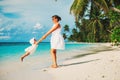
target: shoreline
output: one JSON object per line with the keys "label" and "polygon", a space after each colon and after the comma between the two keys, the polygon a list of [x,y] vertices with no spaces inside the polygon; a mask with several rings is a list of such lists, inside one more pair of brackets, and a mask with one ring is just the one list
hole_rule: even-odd
{"label": "shoreline", "polygon": [[[96,71],[98,72],[96,73],[100,73],[100,74],[95,75],[96,72],[95,72],[91,71],[94,67],[97,70],[97,68],[100,69],[101,72],[103,70],[103,74],[104,73],[103,67],[106,66],[107,66],[104,62],[104,64],[101,63],[105,61],[108,65],[109,64],[109,60],[108,62],[109,59],[111,64],[111,62],[112,57],[109,55],[116,56],[112,53],[116,52],[117,53],[120,52],[120,49],[118,48],[114,48],[110,46],[110,43],[96,43],[96,44],[83,50],[74,51],[74,53],[61,53],[57,54],[58,58],[58,63],[60,67],[59,67],[55,69],[50,68],[49,66],[51,62],[50,54],[46,57],[39,56],[34,59],[35,58],[31,59],[30,58],[23,63],[19,62],[14,63],[10,63],[4,66],[1,66],[0,69],[0,80],[34,80],[32,79],[37,80],[102,80],[100,76],[100,78],[96,77],[96,78],[94,77],[100,75],[102,73],[98,71],[100,70]],[[116,58],[117,57],[113,58],[113,62],[119,58],[120,57]],[[42,62],[40,61],[44,60],[41,58],[46,58],[46,60]],[[105,79],[106,75],[104,75],[103,75],[104,79],[105,80],[109,80],[107,79]],[[113,68],[110,66],[108,66],[108,69]],[[89,74],[94,74],[94,76]],[[108,79],[110,80],[114,80],[114,79]],[[92,78],[88,78],[88,76],[90,77]],[[119,80],[120,78],[119,79],[115,79],[117,80]],[[107,53],[110,52],[110,54]],[[82,74],[79,73],[83,72],[82,73]],[[119,54],[116,55],[118,55],[120,56]],[[107,61],[106,58],[107,56]],[[113,64],[112,66],[114,67]],[[103,66],[101,67],[98,66]],[[117,74],[119,74],[118,72]],[[118,52],[117,51],[118,49]],[[110,56],[110,59],[109,58]],[[105,73],[106,74],[106,71]]]}

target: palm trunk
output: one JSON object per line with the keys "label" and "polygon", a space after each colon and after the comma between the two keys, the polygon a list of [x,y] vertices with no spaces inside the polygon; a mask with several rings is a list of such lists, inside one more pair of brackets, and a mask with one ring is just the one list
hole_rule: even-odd
{"label": "palm trunk", "polygon": [[110,7],[110,9],[116,12],[119,12],[120,14],[120,10],[114,7]]}

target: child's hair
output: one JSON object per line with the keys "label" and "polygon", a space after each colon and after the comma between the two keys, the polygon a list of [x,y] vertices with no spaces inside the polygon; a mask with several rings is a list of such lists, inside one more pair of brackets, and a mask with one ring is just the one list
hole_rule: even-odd
{"label": "child's hair", "polygon": [[33,37],[34,38],[30,39],[29,43],[30,41],[30,44],[34,44],[37,40]]}
{"label": "child's hair", "polygon": [[53,15],[52,18],[57,18],[59,22],[60,20],[61,22],[61,17],[57,15]]}

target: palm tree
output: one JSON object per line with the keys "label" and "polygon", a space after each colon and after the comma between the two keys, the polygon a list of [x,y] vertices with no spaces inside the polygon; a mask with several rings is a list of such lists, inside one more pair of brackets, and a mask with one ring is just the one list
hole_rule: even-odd
{"label": "palm tree", "polygon": [[[88,34],[84,34],[86,35],[88,40],[96,41],[98,42],[102,40],[100,39],[108,36],[110,35],[108,34],[107,36],[103,36],[104,33],[103,32],[107,33],[106,32],[108,31],[105,31],[105,27],[104,26],[103,28],[104,24],[102,24],[102,20],[107,19],[107,15],[108,17],[107,13],[111,11],[114,11],[120,13],[120,10],[115,7],[119,5],[120,5],[120,0],[74,0],[74,1],[70,9],[70,13],[73,14],[74,14],[76,22],[79,22],[79,20],[81,24],[83,24],[83,22],[81,22],[85,17],[86,15],[86,12],[90,12],[87,15],[88,17],[89,15],[89,19],[88,19],[89,21],[86,29],[88,30]],[[82,27],[80,27],[82,33],[85,33],[83,32],[82,31]],[[108,25],[107,27],[109,27]],[[85,31],[84,29],[83,31]],[[102,33],[102,37],[101,36]]]}
{"label": "palm tree", "polygon": [[67,25],[64,26],[64,31],[70,32],[69,31],[69,26]]}
{"label": "palm tree", "polygon": [[[112,11],[114,14],[114,12],[119,14],[120,12],[119,8],[120,6],[120,0],[74,0],[74,1],[70,9],[70,13],[73,14],[74,14],[75,18],[76,28],[75,27],[72,31],[72,33],[68,38],[68,40],[73,41],[85,41],[94,42],[109,41],[110,39],[110,34],[112,34],[108,32],[108,30],[110,31],[114,28],[110,26],[111,22],[111,20],[114,20],[110,18],[112,17],[108,17],[111,15],[107,15]],[[119,19],[116,23],[116,19],[113,17],[115,19],[114,24],[119,23],[120,23],[120,21]],[[87,19],[86,20],[86,15],[89,18]],[[66,29],[65,31],[67,31],[67,26]]]}
{"label": "palm tree", "polygon": [[69,26],[66,24],[64,27],[64,31],[63,35],[64,39],[67,39],[68,35],[65,34],[69,32]]}
{"label": "palm tree", "polygon": [[66,39],[67,37],[66,33],[63,33],[63,38]]}
{"label": "palm tree", "polygon": [[88,0],[74,0],[74,1],[70,9],[70,13],[74,14],[75,18],[76,21],[80,19],[80,18],[84,16],[86,10],[89,2]]}
{"label": "palm tree", "polygon": [[115,7],[119,5],[120,5],[120,0],[74,0],[74,1],[70,9],[70,13],[74,14],[76,22],[77,21],[81,19],[79,18],[83,18],[85,14],[86,11],[89,10],[90,10],[91,13],[91,10],[92,10],[94,9],[90,9],[88,8],[91,7],[94,5],[98,6],[99,8],[99,10],[104,11],[102,12],[107,13],[111,10],[115,11],[120,13],[120,10]]}

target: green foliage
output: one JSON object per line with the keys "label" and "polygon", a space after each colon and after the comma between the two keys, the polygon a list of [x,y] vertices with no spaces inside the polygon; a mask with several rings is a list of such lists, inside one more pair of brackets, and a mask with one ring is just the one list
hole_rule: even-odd
{"label": "green foliage", "polygon": [[[106,27],[110,25],[108,25],[109,23],[109,19],[105,19],[101,20],[97,21],[98,20],[93,20],[92,22],[89,20],[83,19],[80,24],[80,22],[76,22],[76,26],[78,27],[72,29],[72,33],[71,36],[68,37],[69,42],[70,41],[85,42],[109,42],[111,40],[109,36],[110,36],[110,34],[107,30],[109,29]],[[100,21],[100,23],[98,22]]]}
{"label": "green foliage", "polygon": [[111,33],[111,37],[112,41],[115,41],[120,42],[120,27],[115,27],[113,30],[112,35]]}
{"label": "green foliage", "polygon": [[[86,11],[88,11],[89,9],[90,14],[95,12],[91,11],[96,9],[93,9],[95,8],[99,8],[97,10],[101,11],[102,13],[106,14],[111,10],[112,10],[114,9],[111,9],[111,7],[115,7],[119,5],[120,5],[120,4],[117,3],[120,3],[120,0],[74,0],[74,1],[70,9],[70,13],[74,14],[76,22],[77,20],[78,22],[81,18],[85,17]],[[118,12],[115,10],[113,11],[115,11]],[[94,5],[94,8],[93,7]]]}
{"label": "green foliage", "polygon": [[67,36],[64,32],[63,34],[63,38],[66,39],[67,37]]}
{"label": "green foliage", "polygon": [[64,26],[64,31],[70,32],[69,31],[69,26],[67,25]]}
{"label": "green foliage", "polygon": [[74,0],[74,1],[70,9],[70,13],[72,13],[76,16],[75,17],[76,22],[78,20],[83,16],[84,16],[86,10],[88,6],[89,0]]}
{"label": "green foliage", "polygon": [[[71,35],[68,38],[69,41],[86,42],[110,42],[111,40],[111,33],[113,29],[117,26],[119,26],[120,22],[120,15],[119,11],[120,7],[120,0],[74,0],[74,1],[70,9],[70,12],[75,15],[75,20],[76,28],[73,28],[72,31]],[[87,14],[86,13],[87,11]],[[87,16],[87,19],[86,17]]]}
{"label": "green foliage", "polygon": [[[120,22],[120,0],[74,0],[72,5],[70,9],[70,13],[74,14],[75,18],[76,29],[75,27],[74,29],[73,27],[72,32],[70,36],[66,35],[66,31],[67,32],[71,31],[69,30],[69,26],[67,25],[64,26],[64,29],[65,33],[63,33],[63,35],[64,39],[68,39],[69,41],[86,42],[110,42],[111,40],[113,41],[115,40],[120,41],[120,24],[119,26]],[[87,16],[87,20],[86,18]]]}
{"label": "green foliage", "polygon": [[69,33],[69,29],[70,30],[68,25],[65,25],[64,28],[63,38],[66,39],[67,39],[68,34],[67,36],[66,33]]}
{"label": "green foliage", "polygon": [[[110,22],[111,24],[110,23],[111,27],[114,27],[120,24],[120,13],[116,12],[111,10],[110,12],[109,10],[108,17],[110,18]],[[118,8],[119,9],[120,9],[120,5],[116,7]]]}

